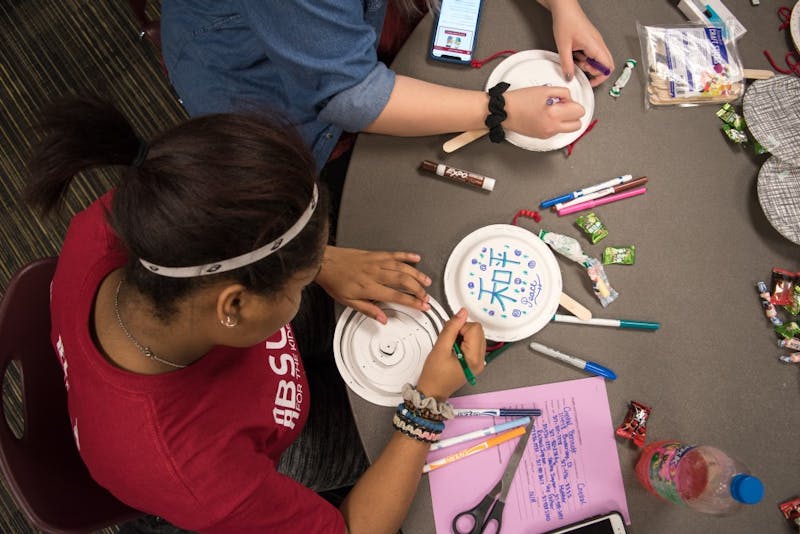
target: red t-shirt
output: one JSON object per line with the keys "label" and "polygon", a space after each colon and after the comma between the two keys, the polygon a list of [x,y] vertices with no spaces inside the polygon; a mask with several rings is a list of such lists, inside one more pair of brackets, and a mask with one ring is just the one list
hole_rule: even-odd
{"label": "red t-shirt", "polygon": [[307,419],[309,404],[308,384],[290,325],[285,326],[260,345],[245,349],[218,347],[187,368],[159,375],[140,375],[120,369],[105,359],[94,344],[90,328],[94,298],[102,280],[113,270],[125,264],[126,255],[119,240],[107,224],[104,209],[110,201],[110,192],[73,219],[66,237],[51,288],[52,339],[64,371],[71,423],[78,448],[93,477],[122,501],[142,511],[163,517],[180,528],[205,532],[345,532],[345,523],[339,511],[311,490],[277,472],[275,466],[280,455],[299,434]]}

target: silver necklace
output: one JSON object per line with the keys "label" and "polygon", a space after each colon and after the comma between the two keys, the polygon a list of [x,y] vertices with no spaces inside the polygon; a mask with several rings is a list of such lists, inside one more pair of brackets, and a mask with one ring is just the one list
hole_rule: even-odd
{"label": "silver necklace", "polygon": [[124,281],[123,277],[119,282],[115,292],[114,303],[114,309],[117,321],[120,327],[128,338],[136,347],[142,353],[149,358],[160,363],[176,368],[185,368],[187,365],[178,364],[164,359],[158,356],[148,347],[142,345],[130,332],[122,320],[119,307],[119,295],[121,287]]}

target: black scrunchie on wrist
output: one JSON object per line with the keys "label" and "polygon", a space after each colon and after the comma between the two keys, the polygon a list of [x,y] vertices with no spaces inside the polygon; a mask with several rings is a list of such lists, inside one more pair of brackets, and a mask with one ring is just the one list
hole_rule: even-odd
{"label": "black scrunchie on wrist", "polygon": [[489,114],[485,120],[485,124],[489,129],[489,137],[492,143],[499,143],[505,141],[505,133],[501,124],[507,117],[505,110],[505,101],[503,94],[511,85],[505,82],[500,82],[493,87],[488,91],[489,97],[489,102],[488,106]]}

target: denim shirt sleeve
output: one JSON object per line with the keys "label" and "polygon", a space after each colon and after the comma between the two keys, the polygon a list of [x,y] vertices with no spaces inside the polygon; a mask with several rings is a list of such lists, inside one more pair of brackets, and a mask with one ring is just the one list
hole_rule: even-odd
{"label": "denim shirt sleeve", "polygon": [[386,106],[395,81],[395,74],[377,59],[376,47],[385,10],[386,1],[322,0],[292,0],[289,6],[285,0],[241,0],[241,9],[252,29],[259,37],[271,61],[278,66],[288,85],[303,85],[312,88],[316,100],[313,104],[320,120],[332,123],[347,131],[360,131],[373,122]]}

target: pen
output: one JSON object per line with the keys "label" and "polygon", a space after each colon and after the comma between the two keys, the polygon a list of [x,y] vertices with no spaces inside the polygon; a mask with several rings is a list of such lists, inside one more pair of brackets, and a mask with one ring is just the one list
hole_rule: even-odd
{"label": "pen", "polygon": [[526,433],[526,427],[518,427],[501,434],[491,437],[485,441],[463,450],[424,465],[422,472],[426,473],[452,463],[456,461],[491,448]]}
{"label": "pen", "polygon": [[574,199],[603,189],[631,181],[633,179],[632,175],[622,175],[599,184],[568,193],[555,198],[543,201],[539,206],[543,209],[559,203],[567,202]]}
{"label": "pen", "polygon": [[475,186],[487,191],[492,191],[496,183],[495,179],[486,176],[427,160],[424,160],[420,165],[420,169],[457,182]]}
{"label": "pen", "polygon": [[540,409],[532,408],[497,408],[493,409],[473,408],[458,408],[454,410],[455,416],[493,416],[497,417],[510,416],[540,416],[542,412]]}
{"label": "pen", "polygon": [[531,421],[530,417],[522,417],[511,421],[452,437],[441,440],[431,445],[430,451],[438,450],[468,441],[479,438],[496,434],[507,430],[526,425]]}
{"label": "pen", "polygon": [[615,373],[611,370],[603,366],[591,361],[586,361],[577,357],[565,354],[536,342],[531,342],[529,346],[532,350],[549,356],[594,374],[613,381],[617,378]]}
{"label": "pen", "polygon": [[647,191],[645,187],[640,187],[640,188],[628,190],[617,194],[611,195],[594,200],[588,201],[570,206],[557,211],[558,216],[562,216],[589,209],[599,206],[625,199],[643,194]]}
{"label": "pen", "polygon": [[656,330],[660,328],[660,324],[656,322],[637,321],[599,318],[593,318],[586,321],[572,315],[556,314],[552,317],[554,322],[589,325],[600,326],[605,326],[621,328],[647,330]]}
{"label": "pen", "polygon": [[601,190],[572,200],[564,203],[557,204],[551,207],[551,210],[557,211],[561,209],[587,201],[593,200],[634,188],[645,185],[648,181],[647,177],[640,177],[632,181],[615,186],[607,188]]}
{"label": "pen", "polygon": [[470,369],[460,348],[457,342],[453,344],[453,348],[467,380],[468,380],[471,385],[476,385],[476,379],[474,375]]}

